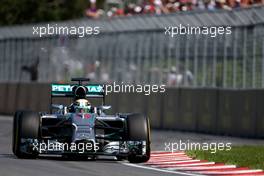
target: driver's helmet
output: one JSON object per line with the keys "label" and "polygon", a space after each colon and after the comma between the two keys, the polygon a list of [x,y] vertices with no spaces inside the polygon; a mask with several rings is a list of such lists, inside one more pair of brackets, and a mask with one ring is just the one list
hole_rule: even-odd
{"label": "driver's helmet", "polygon": [[75,107],[75,112],[78,113],[89,113],[91,109],[91,105],[89,101],[85,99],[79,99],[73,104],[75,104],[74,109]]}

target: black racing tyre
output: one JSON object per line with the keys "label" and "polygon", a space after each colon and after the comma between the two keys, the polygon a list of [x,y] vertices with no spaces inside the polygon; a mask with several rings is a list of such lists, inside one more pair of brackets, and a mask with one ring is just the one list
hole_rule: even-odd
{"label": "black racing tyre", "polygon": [[13,122],[13,126],[12,145],[13,153],[19,158],[36,158],[38,154],[36,153],[38,152],[26,153],[20,150],[21,140],[22,138],[29,139],[38,139],[39,135],[39,130],[40,118],[39,114],[34,112],[28,111],[17,111],[14,116]]}
{"label": "black racing tyre", "polygon": [[127,141],[146,141],[146,154],[144,155],[138,155],[132,152],[130,153],[128,157],[128,161],[132,163],[139,163],[146,162],[149,160],[150,156],[150,126],[148,118],[140,114],[132,114],[127,116],[127,121],[126,119],[127,127]]}

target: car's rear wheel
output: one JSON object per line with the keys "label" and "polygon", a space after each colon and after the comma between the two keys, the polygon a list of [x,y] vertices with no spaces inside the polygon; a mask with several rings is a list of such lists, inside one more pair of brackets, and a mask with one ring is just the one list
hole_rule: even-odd
{"label": "car's rear wheel", "polygon": [[[132,114],[127,116],[127,122],[126,120],[127,126],[127,140],[130,141],[141,141],[144,143],[144,147],[143,144],[140,152],[138,150],[138,148],[132,148],[128,157],[128,161],[132,163],[139,163],[146,162],[149,160],[150,156],[150,126],[148,118],[140,114]],[[141,154],[138,153],[142,152],[143,152],[143,147],[145,148],[145,152]]]}
{"label": "car's rear wheel", "polygon": [[19,158],[36,158],[38,154],[36,151],[28,152],[30,151],[21,150],[22,140],[23,139],[38,139],[39,135],[39,127],[40,119],[39,114],[34,112],[28,111],[17,111],[14,116],[13,122],[13,126],[12,145],[13,153]]}

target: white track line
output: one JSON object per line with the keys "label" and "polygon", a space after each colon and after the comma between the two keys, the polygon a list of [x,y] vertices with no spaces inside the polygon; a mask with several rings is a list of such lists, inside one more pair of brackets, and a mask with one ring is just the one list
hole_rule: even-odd
{"label": "white track line", "polygon": [[178,161],[190,160],[194,160],[192,158],[188,157],[178,157],[180,158],[176,157],[178,158],[170,158],[166,159],[168,158],[162,159],[150,159],[148,162],[148,163],[161,162]]}
{"label": "white track line", "polygon": [[162,157],[167,156],[174,156],[183,155],[188,156],[183,152],[180,152],[176,153],[172,153],[158,154],[152,154],[149,156],[154,157],[159,157],[164,156]]}
{"label": "white track line", "polygon": [[135,167],[152,170],[168,173],[173,173],[177,174],[193,176],[202,175],[221,175],[244,174],[248,174],[252,175],[263,172],[263,170],[259,169],[249,170],[251,169],[241,169],[236,167],[238,166],[234,165],[215,165],[215,162],[210,162],[193,159],[189,157],[183,152],[177,152],[173,153],[156,151],[157,152],[152,152],[150,160],[146,163],[142,165],[129,163],[121,163],[121,164],[129,166]]}
{"label": "white track line", "polygon": [[185,160],[182,159],[180,160],[175,160],[171,161],[173,160],[159,161],[149,161],[146,163],[143,164],[150,165],[158,165],[156,164],[163,165],[167,165],[168,163],[167,164],[162,162],[175,162],[186,161],[187,162],[192,160],[194,159],[183,159]]}
{"label": "white track line", "polygon": [[150,159],[155,159],[156,160],[161,159],[165,160],[163,159],[168,159],[181,158],[190,158],[188,156],[184,155],[177,155],[173,156],[153,156],[155,157],[151,156]]}
{"label": "white track line", "polygon": [[173,161],[161,162],[149,163],[155,165],[172,164],[178,164],[185,163],[194,162],[198,162],[201,160],[186,160],[182,161]]}
{"label": "white track line", "polygon": [[202,163],[198,162],[200,163],[186,164],[177,164],[173,165],[170,167],[169,167],[165,169],[172,170],[177,170],[177,167],[181,167],[196,166],[210,165],[214,165],[216,163],[214,162],[200,162]]}
{"label": "white track line", "polygon": [[127,166],[130,166],[140,168],[151,170],[153,170],[167,173],[171,173],[184,175],[193,176],[198,176],[203,174],[199,174],[195,173],[196,174],[188,173],[180,172],[167,170],[161,169],[150,167],[145,166],[141,165],[134,164],[128,163],[120,163]]}
{"label": "white track line", "polygon": [[150,160],[169,160],[177,158],[175,159],[179,159],[192,158],[187,156],[181,155],[183,156],[176,156],[162,157],[150,157]]}
{"label": "white track line", "polygon": [[178,170],[193,171],[201,171],[205,170],[207,171],[212,170],[216,170],[220,169],[218,170],[224,169],[222,170],[227,169],[231,169],[236,168],[236,165],[227,165],[219,166],[215,166],[211,165],[213,166],[208,166],[194,167],[196,166],[192,167],[180,167],[176,169]]}
{"label": "white track line", "polygon": [[199,173],[204,174],[217,175],[221,175],[236,174],[252,174],[262,172],[264,172],[260,169],[257,169],[253,170],[239,170],[235,171],[237,170],[229,171],[210,171],[196,172]]}

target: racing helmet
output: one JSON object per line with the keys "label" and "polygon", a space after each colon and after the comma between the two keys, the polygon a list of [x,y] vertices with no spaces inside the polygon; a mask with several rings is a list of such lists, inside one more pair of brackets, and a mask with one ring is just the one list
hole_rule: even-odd
{"label": "racing helmet", "polygon": [[89,101],[85,99],[79,99],[77,100],[76,100],[74,108],[75,108],[75,112],[78,113],[89,113],[91,109],[91,105]]}

